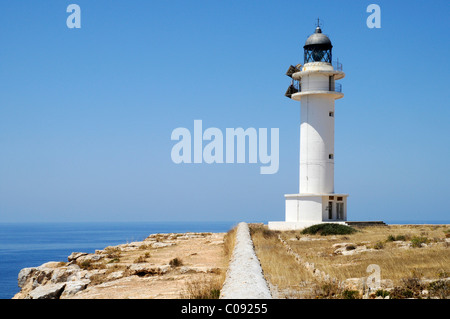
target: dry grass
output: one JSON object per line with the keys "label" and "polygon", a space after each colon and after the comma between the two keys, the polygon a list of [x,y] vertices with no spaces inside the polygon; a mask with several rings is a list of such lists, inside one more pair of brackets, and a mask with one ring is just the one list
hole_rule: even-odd
{"label": "dry grass", "polygon": [[[278,288],[278,297],[285,298],[295,297],[300,298],[361,298],[363,291],[351,290],[330,280],[323,281],[312,275],[311,269],[307,270],[304,264],[299,263],[289,254],[278,238],[279,235],[286,241],[293,251],[302,258],[302,262],[314,263],[314,268],[342,282],[350,278],[365,278],[371,274],[367,272],[367,267],[372,264],[380,265],[382,281],[386,279],[394,286],[390,291],[380,290],[370,297],[390,295],[391,298],[422,298],[423,291],[429,291],[428,297],[448,298],[449,292],[448,281],[442,279],[450,277],[450,245],[445,239],[450,232],[448,225],[393,225],[385,227],[366,227],[353,234],[327,236],[302,234],[298,231],[275,232],[269,230],[262,224],[253,224],[250,228],[256,252],[262,266],[266,280]],[[343,249],[350,255],[341,254],[333,244],[347,243]]]}
{"label": "dry grass", "polygon": [[[304,241],[298,240],[305,236],[297,232],[283,232],[282,236],[289,244],[294,251],[310,262],[314,263],[317,268],[340,280],[351,278],[368,276],[366,269],[369,264],[378,264],[381,269],[381,279],[392,279],[395,284],[399,284],[402,279],[409,277],[414,273],[419,273],[423,278],[432,279],[439,278],[439,273],[450,273],[450,251],[445,240],[445,231],[449,227],[436,225],[392,225],[387,227],[367,227],[354,234],[341,236],[329,236],[322,240]],[[375,250],[347,256],[341,255],[336,255],[332,245],[345,242],[353,243],[357,246],[364,245]],[[404,238],[408,242],[414,242],[414,238],[426,238],[431,245],[420,248],[399,248],[399,243],[388,240],[389,236]],[[306,237],[318,239],[322,236],[310,236]]]}
{"label": "dry grass", "polygon": [[232,255],[235,244],[236,232],[237,226],[235,226],[225,234],[224,239],[224,254],[226,259],[227,257],[227,260],[230,260]]}
{"label": "dry grass", "polygon": [[184,290],[181,294],[181,299],[219,299],[220,293],[223,283],[223,276],[219,275],[213,277],[209,276],[203,276],[199,278],[196,278],[186,283]]}
{"label": "dry grass", "polygon": [[[147,262],[147,259],[150,258],[150,254],[148,252],[143,255],[141,255],[134,260],[134,263],[143,263]],[[118,261],[120,261],[119,259]]]}
{"label": "dry grass", "polygon": [[250,230],[256,253],[261,264],[266,280],[271,284],[277,287],[277,290],[281,293],[281,297],[292,297],[302,293],[305,287],[311,282],[315,280],[310,272],[296,262],[293,256],[289,255],[284,247],[278,239],[278,232],[271,231],[261,224],[250,224]]}
{"label": "dry grass", "polygon": [[107,258],[119,258],[122,252],[120,248],[121,247],[116,247],[108,246],[110,247],[106,247],[104,251],[107,256]]}
{"label": "dry grass", "polygon": [[[199,277],[195,277],[191,280],[187,281],[183,290],[180,295],[182,299],[219,299],[222,287],[226,278],[226,271],[218,270],[217,272]],[[236,227],[234,227],[226,233],[224,237],[223,251],[224,259],[227,261],[225,270],[228,268],[228,264],[234,250],[236,234]]]}

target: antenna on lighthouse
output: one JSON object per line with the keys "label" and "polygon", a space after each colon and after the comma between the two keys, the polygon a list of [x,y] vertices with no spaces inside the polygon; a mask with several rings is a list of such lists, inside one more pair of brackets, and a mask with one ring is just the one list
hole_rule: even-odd
{"label": "antenna on lighthouse", "polygon": [[322,26],[323,28],[323,22],[320,21],[320,18],[317,18],[317,22],[316,27],[319,28]]}

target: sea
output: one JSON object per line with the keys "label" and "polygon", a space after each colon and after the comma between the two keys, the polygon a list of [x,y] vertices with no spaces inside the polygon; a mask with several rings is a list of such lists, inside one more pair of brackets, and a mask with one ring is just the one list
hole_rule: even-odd
{"label": "sea", "polygon": [[235,226],[239,222],[226,221],[222,222],[144,222],[68,223],[0,223],[0,299],[11,299],[20,289],[17,284],[18,273],[22,268],[39,266],[50,261],[67,261],[67,257],[73,252],[80,252],[93,253],[108,246],[113,246],[143,240],[151,234],[162,233],[209,232],[226,232]]}

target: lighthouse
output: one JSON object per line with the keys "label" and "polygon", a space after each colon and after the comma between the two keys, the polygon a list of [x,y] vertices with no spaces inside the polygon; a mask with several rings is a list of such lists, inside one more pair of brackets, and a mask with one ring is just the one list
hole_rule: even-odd
{"label": "lighthouse", "polygon": [[324,35],[318,23],[314,33],[307,38],[304,47],[304,63],[289,67],[286,75],[291,78],[291,84],[285,94],[289,98],[300,103],[300,152],[299,175],[299,194],[285,194],[285,221],[275,222],[269,222],[269,229],[278,230],[291,230],[300,229],[321,223],[337,223],[344,224],[347,219],[347,202],[348,194],[335,193],[334,184],[334,173],[336,156],[334,147],[336,114],[335,109],[335,100],[343,98],[342,87],[337,81],[345,77],[341,63],[332,61],[332,44],[328,36]]}

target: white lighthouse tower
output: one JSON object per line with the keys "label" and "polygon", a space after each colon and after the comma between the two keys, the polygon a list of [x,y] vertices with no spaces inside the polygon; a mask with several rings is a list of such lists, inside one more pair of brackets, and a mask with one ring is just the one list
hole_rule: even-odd
{"label": "white lighthouse tower", "polygon": [[347,200],[348,194],[341,194],[335,193],[334,184],[334,171],[335,157],[334,140],[335,118],[335,100],[343,97],[341,85],[335,82],[345,76],[341,64],[332,62],[332,43],[318,25],[314,33],[308,37],[304,46],[304,65],[291,66],[286,74],[292,78],[292,83],[285,95],[295,101],[301,101],[300,148],[300,161],[299,194],[286,194],[285,222],[269,222],[269,229],[282,230],[301,229],[319,223],[340,223],[344,224],[347,218]]}

